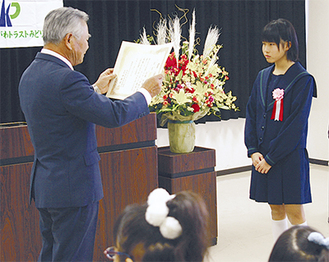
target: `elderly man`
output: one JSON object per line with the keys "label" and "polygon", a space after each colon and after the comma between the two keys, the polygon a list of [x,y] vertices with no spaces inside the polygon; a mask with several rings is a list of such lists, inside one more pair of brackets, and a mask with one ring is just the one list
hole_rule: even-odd
{"label": "elderly man", "polygon": [[99,201],[103,196],[103,192],[98,161],[100,160],[97,150],[97,145],[95,133],[95,124],[107,127],[118,127],[145,115],[149,113],[148,104],[151,98],[160,92],[163,76],[159,75],[149,78],[143,85],[139,91],[122,101],[113,101],[102,95],[108,91],[110,81],[115,77],[112,69],[108,69],[102,73],[93,86],[84,75],[74,70],[72,67],[81,63],[88,48],[89,33],[87,24],[88,18],[87,14],[76,9],[64,7],[52,11],[45,17],[43,35],[44,47],[31,64],[22,75],[19,86],[19,92],[21,107],[24,113],[35,152],[30,188],[30,202],[33,198],[40,215],[40,228],[42,236],[42,248],[38,261],[92,261]]}

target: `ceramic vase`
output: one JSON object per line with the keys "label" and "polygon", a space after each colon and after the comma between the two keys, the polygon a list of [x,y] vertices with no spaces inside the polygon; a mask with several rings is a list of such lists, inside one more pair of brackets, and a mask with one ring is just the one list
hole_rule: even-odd
{"label": "ceramic vase", "polygon": [[193,151],[195,146],[195,123],[192,121],[185,121],[183,122],[179,121],[175,121],[169,120],[168,123],[169,141],[170,147],[170,151],[174,153],[189,153]]}

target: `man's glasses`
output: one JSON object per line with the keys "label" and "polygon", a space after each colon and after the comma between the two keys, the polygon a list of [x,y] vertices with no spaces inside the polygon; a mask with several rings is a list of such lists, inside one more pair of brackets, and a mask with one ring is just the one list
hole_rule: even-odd
{"label": "man's glasses", "polygon": [[127,253],[116,251],[114,246],[112,247],[110,247],[105,250],[104,253],[110,260],[114,260],[116,257],[117,256],[125,256],[131,259],[132,261],[132,259]]}

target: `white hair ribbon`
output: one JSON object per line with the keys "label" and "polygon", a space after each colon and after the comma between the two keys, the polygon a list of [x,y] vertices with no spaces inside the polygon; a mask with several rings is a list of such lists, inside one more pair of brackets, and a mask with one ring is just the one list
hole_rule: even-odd
{"label": "white hair ribbon", "polygon": [[329,236],[328,238],[324,238],[324,236],[318,232],[312,232],[308,237],[308,239],[309,241],[319,245],[324,246],[329,250]]}
{"label": "white hair ribbon", "polygon": [[146,221],[153,226],[159,227],[160,232],[164,238],[170,239],[174,239],[180,236],[182,232],[182,228],[179,222],[176,218],[172,217],[168,217],[169,209],[166,204],[169,201],[173,199],[177,195],[170,195],[165,189],[161,188],[157,188],[151,192],[148,198],[147,202],[148,206],[146,210],[145,217]]}

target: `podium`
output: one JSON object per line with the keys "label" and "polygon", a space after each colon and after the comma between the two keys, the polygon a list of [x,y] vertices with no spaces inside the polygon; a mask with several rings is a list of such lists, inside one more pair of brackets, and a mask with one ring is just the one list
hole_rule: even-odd
{"label": "podium", "polygon": [[158,150],[158,167],[159,187],[165,188],[166,190],[172,194],[176,193],[180,191],[189,190],[201,195],[205,201],[209,214],[209,227],[212,244],[217,244],[217,239],[218,235],[217,231],[217,210],[216,177],[216,172],[213,170],[216,164],[215,155],[215,150],[201,147],[195,147],[193,152],[186,154],[180,154],[172,153],[169,147],[160,147]]}
{"label": "podium", "polygon": [[[141,203],[145,202],[149,193],[158,186],[157,163],[157,149],[155,145],[156,133],[156,114],[150,114],[121,127],[112,129],[96,126],[96,132],[99,152],[101,157],[100,166],[102,177],[104,197],[100,202],[99,213],[95,242],[94,261],[105,261],[104,250],[109,246],[115,245],[113,237],[113,226],[118,216],[127,205],[134,203]],[[0,128],[0,184],[1,188],[0,219],[0,261],[36,261],[42,245],[39,227],[39,214],[33,203],[29,206],[29,192],[30,176],[34,152],[26,124],[21,126],[5,127]]]}

